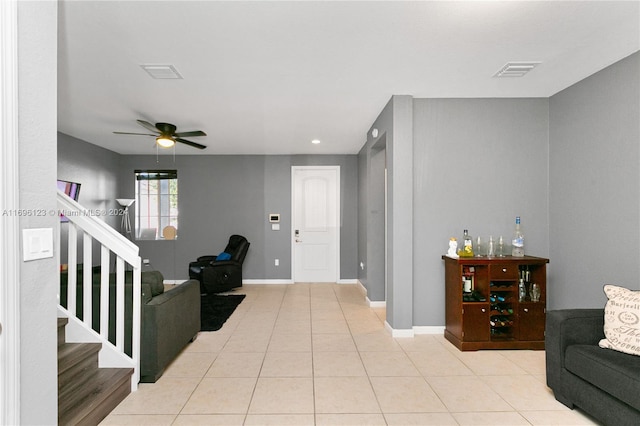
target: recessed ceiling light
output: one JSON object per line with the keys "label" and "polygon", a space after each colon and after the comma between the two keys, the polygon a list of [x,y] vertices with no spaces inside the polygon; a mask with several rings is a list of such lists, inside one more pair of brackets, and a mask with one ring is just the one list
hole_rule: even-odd
{"label": "recessed ceiling light", "polygon": [[510,77],[522,77],[542,62],[536,61],[530,61],[528,62],[509,62],[502,67],[499,71],[495,73],[493,77],[501,78]]}
{"label": "recessed ceiling light", "polygon": [[173,65],[140,65],[152,78],[157,79],[181,79],[183,78],[176,69]]}
{"label": "recessed ceiling light", "polygon": [[313,144],[319,144],[322,142],[318,139],[315,139],[310,142]]}

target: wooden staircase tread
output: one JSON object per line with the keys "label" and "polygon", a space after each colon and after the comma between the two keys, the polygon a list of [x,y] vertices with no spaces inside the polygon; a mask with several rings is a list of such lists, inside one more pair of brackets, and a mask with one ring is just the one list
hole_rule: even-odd
{"label": "wooden staircase tread", "polygon": [[134,372],[134,368],[99,368],[99,354],[102,347],[102,343],[66,343],[65,328],[69,321],[65,318],[58,318],[58,424],[89,425],[93,426],[100,423],[115,407],[131,393],[131,382]]}
{"label": "wooden staircase tread", "polygon": [[89,373],[90,378],[84,382],[83,392],[74,391],[71,387],[59,393],[59,424],[73,424],[92,423],[85,419],[91,416],[95,416],[98,407],[108,407],[101,418],[103,418],[130,393],[130,380],[133,372],[133,368],[101,368]]}
{"label": "wooden staircase tread", "polygon": [[66,372],[78,366],[80,363],[88,358],[95,356],[97,361],[97,355],[102,346],[100,343],[66,343],[58,346],[58,377],[62,376]]}

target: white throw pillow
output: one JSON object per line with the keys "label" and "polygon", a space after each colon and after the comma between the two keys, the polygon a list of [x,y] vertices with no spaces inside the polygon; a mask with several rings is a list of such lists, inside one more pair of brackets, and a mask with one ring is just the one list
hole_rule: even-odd
{"label": "white throw pillow", "polygon": [[607,348],[634,355],[640,355],[640,291],[634,291],[621,287],[613,285],[604,285],[604,291],[608,299],[604,311],[604,329],[605,339],[600,340],[599,346],[603,348]]}

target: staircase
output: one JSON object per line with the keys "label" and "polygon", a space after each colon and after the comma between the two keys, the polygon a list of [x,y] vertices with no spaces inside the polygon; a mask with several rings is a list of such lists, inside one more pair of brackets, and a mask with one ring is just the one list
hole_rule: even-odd
{"label": "staircase", "polygon": [[[59,208],[69,220],[67,225],[68,270],[73,272],[68,274],[66,307],[58,304],[58,423],[62,425],[96,425],[112,411],[130,392],[137,390],[140,374],[140,320],[141,294],[140,271],[141,263],[137,246],[58,189],[57,203]],[[100,304],[99,309],[100,324],[92,328],[92,267],[83,268],[82,283],[83,298],[77,301],[76,289],[78,264],[95,265],[92,247],[94,240],[99,243],[100,274],[99,279]],[[127,344],[132,350],[125,352],[125,269],[129,269],[132,282],[132,312],[129,317],[130,339]],[[115,298],[109,296],[111,275],[115,281]],[[109,321],[115,324],[115,337],[109,338]],[[81,302],[84,314],[81,319],[76,312],[77,303]],[[58,228],[58,254],[62,236]],[[111,260],[115,261],[115,270],[110,274]],[[80,257],[78,251],[79,240],[83,243]]]}
{"label": "staircase", "polygon": [[110,413],[131,391],[131,379],[134,368],[98,368],[98,354],[101,348],[101,343],[67,343],[65,337],[65,327],[68,322],[68,318],[58,318],[58,425],[96,425]]}

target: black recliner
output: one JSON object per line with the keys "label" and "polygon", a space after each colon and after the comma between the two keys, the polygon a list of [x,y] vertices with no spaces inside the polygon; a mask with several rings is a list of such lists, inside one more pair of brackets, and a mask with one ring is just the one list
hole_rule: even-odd
{"label": "black recliner", "polygon": [[232,235],[229,239],[229,241],[223,252],[218,255],[211,255],[201,256],[194,262],[190,262],[189,267],[189,278],[196,279],[200,282],[201,294],[208,294],[224,292],[242,286],[242,266],[250,244],[245,237],[238,235]]}

